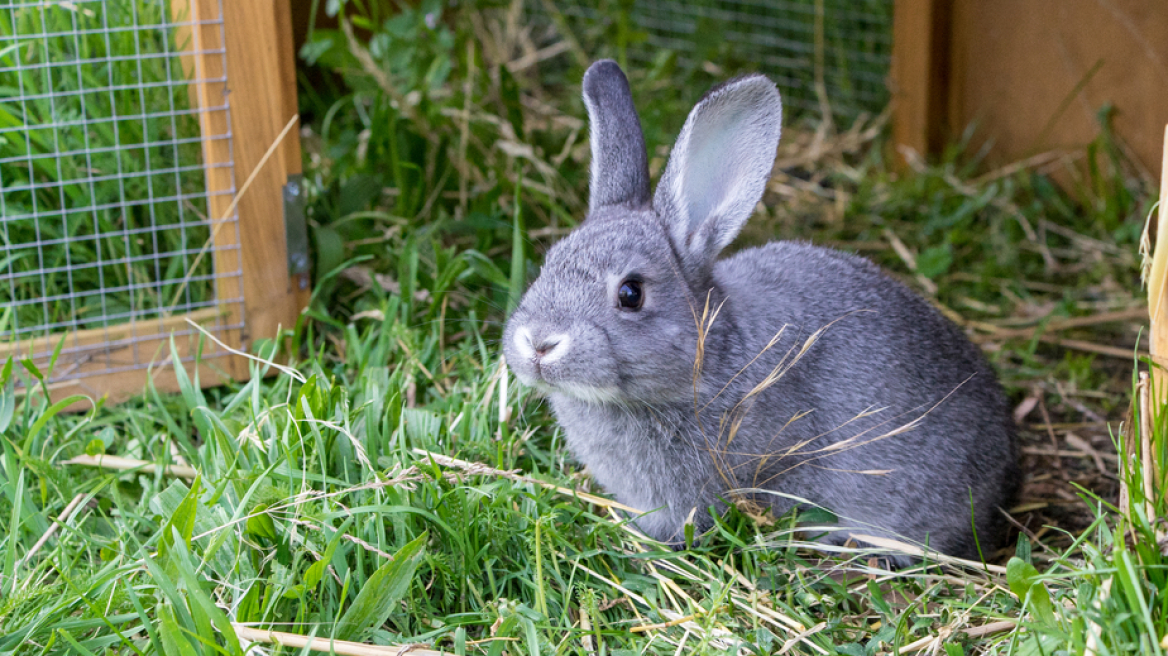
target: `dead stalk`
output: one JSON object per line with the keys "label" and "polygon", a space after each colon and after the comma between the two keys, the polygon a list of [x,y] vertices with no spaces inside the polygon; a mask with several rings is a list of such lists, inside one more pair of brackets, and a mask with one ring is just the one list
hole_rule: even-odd
{"label": "dead stalk", "polygon": [[35,555],[43,546],[55,533],[60,525],[68,521],[87,495],[79,492],[61,512],[56,521],[50,525],[45,532],[23,558],[21,565],[29,563]]}
{"label": "dead stalk", "polygon": [[165,475],[188,479],[195,479],[199,473],[192,467],[181,465],[172,465],[160,466],[150,462],[110,455],[101,455],[97,456],[81,455],[61,463],[67,465],[74,465],[89,466],[118,471],[134,471],[149,475],[153,474],[160,470]]}
{"label": "dead stalk", "polygon": [[175,293],[171,301],[167,315],[178,305],[184,291],[205,255],[210,249],[222,228],[234,213],[240,201],[249,189],[252,183],[265,166],[271,157],[277,150],[299,119],[299,115],[293,115],[262,157],[238,191],[223,214],[215,223],[206,241],[197,254]]}
{"label": "dead stalk", "polygon": [[440,454],[420,449],[413,449],[414,453],[424,458],[431,459],[439,465],[463,470],[469,475],[484,475],[500,477],[519,482],[527,483],[539,486],[565,496],[578,498],[594,505],[607,508],[612,508],[640,515],[642,511],[620,503],[591,494],[541,481],[537,479],[521,475],[516,471],[504,471],[478,463],[461,460]]}
{"label": "dead stalk", "polygon": [[232,623],[232,628],[239,639],[254,643],[273,644],[298,649],[305,649],[313,651],[338,654],[344,656],[403,656],[407,654],[418,656],[446,656],[448,652],[432,650],[413,644],[390,646],[381,646],[324,638],[312,638],[302,635],[248,627]]}

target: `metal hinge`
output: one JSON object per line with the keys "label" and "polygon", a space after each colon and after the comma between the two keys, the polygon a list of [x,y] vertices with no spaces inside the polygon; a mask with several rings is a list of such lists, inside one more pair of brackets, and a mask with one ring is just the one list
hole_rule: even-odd
{"label": "metal hinge", "polygon": [[309,275],[310,271],[309,249],[306,219],[306,197],[303,184],[303,174],[288,175],[288,181],[283,187],[283,209],[286,238],[288,267],[295,286],[302,290],[307,289],[310,283]]}

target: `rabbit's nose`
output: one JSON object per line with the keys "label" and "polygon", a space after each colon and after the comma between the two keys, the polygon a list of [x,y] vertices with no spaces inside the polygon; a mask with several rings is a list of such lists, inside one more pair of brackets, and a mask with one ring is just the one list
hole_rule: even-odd
{"label": "rabbit's nose", "polygon": [[568,335],[561,333],[545,337],[533,346],[535,352],[540,359],[542,363],[550,363],[560,358],[567,352],[570,339]]}
{"label": "rabbit's nose", "polygon": [[569,334],[561,333],[534,337],[529,329],[525,327],[521,327],[516,331],[514,339],[516,346],[520,353],[526,357],[544,364],[552,363],[561,358],[567,353],[570,342]]}

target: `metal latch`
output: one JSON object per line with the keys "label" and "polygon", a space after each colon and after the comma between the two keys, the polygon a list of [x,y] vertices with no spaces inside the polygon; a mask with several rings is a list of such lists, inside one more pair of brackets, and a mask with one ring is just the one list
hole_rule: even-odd
{"label": "metal latch", "polygon": [[287,257],[289,273],[297,287],[302,290],[307,289],[310,283],[309,276],[310,271],[309,248],[306,219],[306,196],[304,189],[302,174],[293,174],[288,176],[288,181],[283,187],[283,211],[286,237]]}

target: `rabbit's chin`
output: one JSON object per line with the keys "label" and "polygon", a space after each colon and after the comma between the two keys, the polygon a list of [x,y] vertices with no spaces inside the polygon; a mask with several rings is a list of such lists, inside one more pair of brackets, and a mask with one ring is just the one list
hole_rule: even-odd
{"label": "rabbit's chin", "polygon": [[611,386],[592,386],[586,384],[562,381],[552,384],[541,379],[525,380],[521,378],[520,382],[547,395],[557,395],[595,405],[614,404],[623,404],[623,397],[618,388]]}

